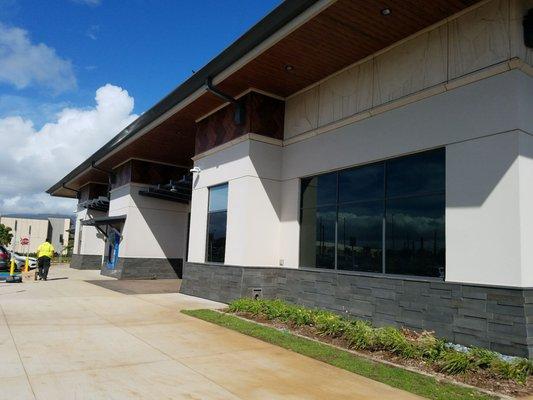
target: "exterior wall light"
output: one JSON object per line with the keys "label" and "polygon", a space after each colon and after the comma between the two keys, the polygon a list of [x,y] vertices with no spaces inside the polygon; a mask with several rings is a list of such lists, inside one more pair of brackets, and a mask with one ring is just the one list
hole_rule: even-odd
{"label": "exterior wall light", "polygon": [[201,172],[201,169],[197,166],[196,166],[191,169],[190,170],[191,173],[197,173],[197,174]]}

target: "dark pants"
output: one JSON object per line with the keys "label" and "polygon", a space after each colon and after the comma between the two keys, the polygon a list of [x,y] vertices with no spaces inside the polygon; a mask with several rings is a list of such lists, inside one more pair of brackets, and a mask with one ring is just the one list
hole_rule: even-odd
{"label": "dark pants", "polygon": [[45,256],[38,258],[38,273],[40,278],[47,281],[47,277],[50,266],[50,258]]}

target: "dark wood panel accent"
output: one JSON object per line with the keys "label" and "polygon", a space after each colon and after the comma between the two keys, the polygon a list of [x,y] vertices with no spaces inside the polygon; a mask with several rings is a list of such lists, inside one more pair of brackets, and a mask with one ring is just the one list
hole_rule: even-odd
{"label": "dark wood panel accent", "polygon": [[124,185],[132,181],[132,161],[128,161],[113,170],[114,175],[114,179],[112,185],[113,189]]}
{"label": "dark wood panel accent", "polygon": [[196,137],[195,153],[198,154],[248,133],[254,133],[278,139],[283,138],[284,105],[284,101],[279,100],[256,92],[250,92],[238,100],[244,103],[246,111],[245,122],[241,125],[236,125],[234,119],[235,105],[230,104],[198,122],[197,126]]}
{"label": "dark wood panel accent", "polygon": [[188,174],[188,169],[174,166],[152,163],[140,160],[132,160],[132,182],[151,184],[165,184],[172,180],[177,181],[187,174]]}
{"label": "dark wood panel accent", "polygon": [[284,101],[260,94],[252,91],[250,94],[249,106],[250,112],[250,132],[278,139],[283,139],[285,103]]}
{"label": "dark wood panel accent", "polygon": [[132,182],[154,185],[167,183],[171,180],[178,180],[188,173],[188,168],[185,168],[169,165],[160,164],[142,160],[130,160],[114,170],[115,174],[115,181],[112,187],[116,188]]}
{"label": "dark wood panel accent", "polygon": [[90,183],[83,187],[80,191],[80,197],[79,202],[97,198],[101,196],[107,197],[108,191],[108,184],[100,184]]}
{"label": "dark wood panel accent", "polygon": [[209,149],[230,141],[249,132],[249,113],[250,115],[249,105],[245,98],[240,101],[246,101],[246,111],[245,122],[241,125],[236,125],[234,121],[235,105],[231,104],[198,122],[196,134],[196,154],[203,152]]}

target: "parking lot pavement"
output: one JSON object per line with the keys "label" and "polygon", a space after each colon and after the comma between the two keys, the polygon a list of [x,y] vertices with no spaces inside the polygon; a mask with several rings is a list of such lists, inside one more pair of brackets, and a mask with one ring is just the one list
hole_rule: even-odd
{"label": "parking lot pavement", "polygon": [[286,399],[395,399],[414,399],[418,397],[220,327],[180,314],[181,309],[221,307],[221,304],[172,292],[179,284],[163,282],[120,283],[99,275],[98,271],[77,271],[64,266],[53,266],[47,282],[27,281],[21,284],[0,284],[0,400],[31,399],[64,400],[179,399]]}

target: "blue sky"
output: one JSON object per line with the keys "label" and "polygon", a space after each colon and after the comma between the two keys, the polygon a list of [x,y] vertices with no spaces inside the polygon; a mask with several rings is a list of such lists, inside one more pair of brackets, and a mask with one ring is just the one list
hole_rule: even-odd
{"label": "blue sky", "polygon": [[27,30],[33,43],[43,43],[55,50],[59,56],[71,61],[77,82],[77,89],[52,95],[42,88],[30,87],[23,91],[4,85],[0,86],[0,93],[37,98],[45,102],[61,103],[66,102],[82,105],[91,103],[95,90],[106,83],[111,83],[127,90],[135,99],[135,112],[139,113],[147,109],[177,85],[191,75],[192,71],[200,68],[276,6],[281,0],[205,0],[201,1],[145,0],[46,0],[0,0],[0,22]]}
{"label": "blue sky", "polygon": [[143,0],[0,0],[0,141],[3,150],[9,148],[6,156],[0,158],[0,214],[16,212],[71,212],[74,208],[74,202],[51,198],[42,192],[58,180],[139,115],[199,69],[279,4],[282,0],[205,0],[201,1]]}

